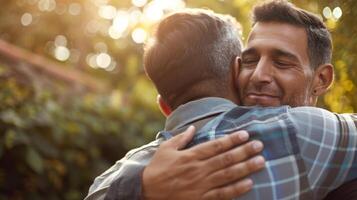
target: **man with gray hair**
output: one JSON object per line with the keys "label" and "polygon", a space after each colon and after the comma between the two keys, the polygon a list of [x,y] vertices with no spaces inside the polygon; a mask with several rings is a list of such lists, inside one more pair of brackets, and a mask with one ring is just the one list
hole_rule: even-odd
{"label": "man with gray hair", "polygon": [[[238,93],[234,80],[233,74],[237,72],[233,67],[233,63],[239,60],[235,58],[241,54],[242,43],[240,39],[240,26],[233,17],[215,13],[209,10],[195,9],[187,9],[172,14],[164,18],[158,25],[153,41],[146,46],[144,56],[144,64],[146,72],[155,85],[161,96],[159,101],[163,111],[167,113],[174,111],[166,120],[165,131],[181,132],[191,124],[198,128],[215,117],[231,108],[232,102],[239,103]],[[167,175],[176,176],[185,168],[189,172],[184,179],[186,184],[174,184],[175,191],[171,191],[174,196],[162,198],[176,199],[180,198],[191,199],[210,199],[222,193],[231,197],[236,197],[249,190],[252,184],[251,180],[239,180],[247,175],[262,168],[265,160],[260,156],[252,157],[263,149],[260,141],[252,141],[235,148],[233,147],[248,140],[248,133],[240,132],[218,141],[214,141],[183,151],[167,155],[175,158],[175,162],[180,162],[177,169],[173,165]],[[95,180],[86,199],[102,199],[110,186],[118,177],[122,177],[113,185],[121,185],[115,188],[127,187],[126,189],[116,192],[114,198],[123,199],[141,199],[141,177],[131,180],[132,174],[140,174],[143,169],[149,162],[159,146],[166,146],[166,153],[182,149],[190,138],[184,134],[166,143],[161,143],[165,140],[160,136],[153,142],[131,151],[121,160]],[[224,165],[226,159],[231,153],[241,155],[236,157],[235,162]],[[197,163],[205,167],[200,169],[190,170],[190,165]],[[196,160],[188,163],[184,159],[189,155],[196,155]],[[191,176],[198,172],[206,177],[201,179],[195,179]],[[235,175],[227,178],[225,174],[233,168]],[[191,186],[192,185],[200,185],[199,189]],[[175,163],[161,162],[162,165]],[[211,164],[221,162],[221,166]],[[156,185],[152,181],[150,185]],[[148,193],[147,198],[152,195]],[[220,146],[223,142],[224,146]]]}

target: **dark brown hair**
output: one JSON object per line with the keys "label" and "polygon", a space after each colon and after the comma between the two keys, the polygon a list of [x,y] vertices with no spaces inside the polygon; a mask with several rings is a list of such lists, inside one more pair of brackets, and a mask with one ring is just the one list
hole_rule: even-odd
{"label": "dark brown hair", "polygon": [[154,83],[158,91],[166,102],[173,108],[189,101],[208,96],[224,96],[228,89],[229,79],[231,71],[231,64],[235,57],[241,54],[240,27],[233,17],[225,15],[221,15],[209,10],[197,9],[186,9],[169,15],[158,24],[153,40],[146,45],[144,55],[144,67],[147,74]]}
{"label": "dark brown hair", "polygon": [[310,64],[312,69],[316,69],[319,65],[331,62],[332,47],[332,43],[331,36],[329,32],[323,22],[319,17],[314,14],[302,9],[297,7],[291,3],[284,0],[274,0],[257,6],[254,8],[253,15],[253,25],[258,22],[277,22],[286,23],[297,26],[304,27],[306,31],[307,35],[308,42],[307,46],[307,51],[309,56]]}

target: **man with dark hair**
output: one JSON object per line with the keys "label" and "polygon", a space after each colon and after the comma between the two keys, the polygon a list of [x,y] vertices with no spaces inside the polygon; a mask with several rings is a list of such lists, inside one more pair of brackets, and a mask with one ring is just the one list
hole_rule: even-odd
{"label": "man with dark hair", "polygon": [[240,95],[244,105],[252,105],[275,106],[279,105],[302,106],[306,105],[311,106],[315,106],[318,97],[326,92],[333,80],[333,67],[331,64],[332,40],[329,32],[321,20],[315,15],[299,8],[285,1],[274,1],[255,7],[253,13],[253,27],[248,39],[246,48],[242,54],[242,65],[239,79]]}
{"label": "man with dark hair", "polygon": [[[332,43],[330,34],[323,22],[315,15],[297,7],[285,1],[274,1],[255,7],[253,13],[253,28],[248,39],[247,46],[242,55],[242,64],[239,78],[240,96],[244,105],[255,105],[272,106],[281,105],[300,106],[305,105],[312,106],[316,106],[317,98],[326,92],[333,79],[333,68],[331,64]],[[353,188],[356,182],[352,181],[344,185],[337,190],[328,195],[328,199],[336,198],[338,196],[348,199],[352,199],[356,198],[356,188],[353,196]],[[326,194],[323,190],[327,188],[319,189],[322,194]],[[316,178],[311,185],[317,184]],[[313,164],[307,164],[308,168],[313,166]]]}
{"label": "man with dark hair", "polygon": [[[333,79],[333,69],[330,63],[331,53],[331,42],[329,34],[321,21],[313,15],[284,1],[274,1],[255,8],[255,20],[253,29],[248,39],[247,48],[243,51],[241,66],[238,58],[232,63],[233,69],[228,77],[232,77],[239,88],[242,101],[246,105],[281,106],[274,108],[244,107],[236,107],[225,101],[226,111],[206,124],[200,124],[200,130],[195,136],[189,146],[214,139],[238,130],[248,130],[251,137],[264,141],[265,148],[263,154],[267,161],[266,169],[251,176],[254,182],[253,190],[242,197],[244,199],[321,199],[330,191],[343,183],[356,177],[356,149],[357,135],[356,131],[357,117],[353,115],[336,115],[324,110],[310,107],[302,107],[292,108],[280,105],[288,104],[292,106],[315,105],[318,96],[326,92]],[[195,163],[196,156],[187,155],[183,161],[190,164],[190,168],[185,168],[183,163],[175,161],[177,153],[183,151],[174,151],[163,144],[159,148],[148,166],[142,169],[143,192],[145,198],[156,199],[192,198],[189,192],[181,196],[180,192],[183,184],[190,185],[191,194],[197,194],[194,189],[201,186],[185,182],[184,176],[189,174],[193,180],[206,178],[196,168],[203,170],[208,167]],[[176,109],[173,114],[182,111],[189,112],[203,102],[210,93],[202,93],[197,96],[181,98],[182,101],[172,103],[169,92],[160,91],[160,84],[173,84],[179,82],[182,77],[190,76],[192,68],[187,68],[186,74],[176,77],[171,75],[171,82],[160,82],[161,78],[152,78],[158,88],[159,92],[164,94],[160,104],[164,107]],[[133,189],[122,183],[123,177],[116,177],[107,194],[107,198],[117,198],[124,189]],[[231,167],[239,155],[226,152],[225,165],[219,168],[231,168],[225,172],[227,180],[237,172],[237,167]],[[215,199],[227,199],[232,198],[232,190],[239,191],[239,186],[229,190],[222,190],[211,197]],[[158,137],[168,139],[180,131],[161,132]],[[182,146],[187,140],[179,142],[177,138],[184,137],[190,133],[183,133],[166,142],[175,141]],[[165,70],[166,64],[160,65],[152,64],[153,67],[161,66],[156,71]],[[186,67],[190,60],[186,60],[176,67]],[[324,54],[318,55],[309,48],[316,48]],[[211,162],[212,165],[220,165],[220,162]],[[200,99],[196,104],[189,101]],[[200,152],[204,155],[209,155],[204,150]],[[169,77],[172,69],[166,72]],[[160,57],[159,53],[155,52],[156,57]],[[328,176],[336,173],[336,177]],[[197,45],[192,42],[192,48]],[[137,176],[142,173],[139,169]],[[191,148],[197,149],[200,145]],[[168,28],[173,32],[178,31]],[[168,114],[170,109],[165,109]],[[161,42],[155,44],[161,46]],[[277,18],[273,17],[276,12]],[[147,69],[149,76],[151,72]],[[210,32],[206,31],[203,35]],[[176,55],[180,58],[181,54]]]}

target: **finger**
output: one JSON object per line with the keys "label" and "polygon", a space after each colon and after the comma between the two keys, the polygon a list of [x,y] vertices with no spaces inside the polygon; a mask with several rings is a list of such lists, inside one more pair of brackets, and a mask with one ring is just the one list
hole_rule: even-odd
{"label": "finger", "polygon": [[208,177],[206,178],[207,182],[211,183],[211,188],[219,187],[234,182],[243,178],[253,173],[262,169],[265,165],[265,161],[264,157],[259,155],[252,158],[246,161],[239,163],[228,168],[226,168],[214,173]]}
{"label": "finger", "polygon": [[245,160],[262,151],[263,147],[263,143],[260,141],[254,140],[228,151],[216,156],[210,158],[202,162],[207,162],[206,166],[211,166],[210,168],[210,172],[218,170],[224,168],[229,167],[229,166]]}
{"label": "finger", "polygon": [[219,188],[209,191],[203,195],[203,199],[206,200],[221,200],[230,199],[241,196],[242,195],[251,190],[251,189],[253,185],[253,181],[250,179],[245,179],[243,180],[242,180],[224,187]]}
{"label": "finger", "polygon": [[166,146],[176,149],[176,150],[184,148],[192,139],[195,133],[195,127],[191,125],[183,132],[177,135],[166,142]]}
{"label": "finger", "polygon": [[200,144],[189,149],[194,154],[198,157],[196,158],[202,160],[217,155],[230,149],[236,146],[237,145],[242,143],[248,140],[249,136],[249,134],[245,131],[238,131],[233,133],[217,139]]}

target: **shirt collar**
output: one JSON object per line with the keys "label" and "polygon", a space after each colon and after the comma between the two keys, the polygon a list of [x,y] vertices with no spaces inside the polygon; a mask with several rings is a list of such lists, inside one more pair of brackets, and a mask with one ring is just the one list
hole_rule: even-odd
{"label": "shirt collar", "polygon": [[171,130],[179,128],[189,124],[193,122],[213,115],[217,115],[221,113],[229,110],[237,106],[234,103],[226,99],[215,97],[209,97],[205,98],[189,102],[180,106],[169,115],[166,121],[165,126],[165,130]]}

